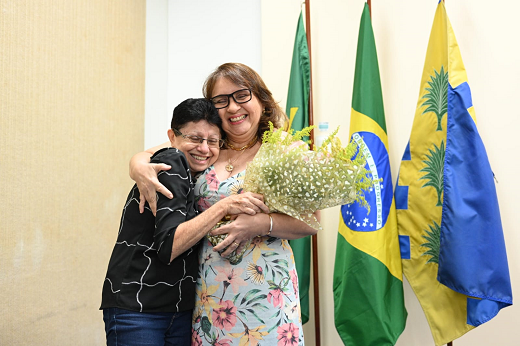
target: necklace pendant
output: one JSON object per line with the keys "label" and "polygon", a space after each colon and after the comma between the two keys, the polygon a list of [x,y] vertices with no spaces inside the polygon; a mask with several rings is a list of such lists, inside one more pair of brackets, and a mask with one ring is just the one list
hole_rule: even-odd
{"label": "necklace pendant", "polygon": [[234,168],[234,166],[230,163],[226,165],[225,168],[227,172],[232,172]]}

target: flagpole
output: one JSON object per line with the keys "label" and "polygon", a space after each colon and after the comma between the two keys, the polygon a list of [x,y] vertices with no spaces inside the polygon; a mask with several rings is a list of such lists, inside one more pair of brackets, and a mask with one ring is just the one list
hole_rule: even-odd
{"label": "flagpole", "polygon": [[[311,236],[312,242],[312,258],[313,280],[314,315],[315,325],[315,346],[321,346],[320,319],[319,288],[318,261],[318,243],[317,234]],[[312,72],[311,39],[310,7],[310,0],[305,0],[305,13],[306,31],[309,59],[310,72],[309,85],[309,126],[314,125],[313,112],[313,103]],[[313,144],[314,142],[314,129],[309,136]]]}

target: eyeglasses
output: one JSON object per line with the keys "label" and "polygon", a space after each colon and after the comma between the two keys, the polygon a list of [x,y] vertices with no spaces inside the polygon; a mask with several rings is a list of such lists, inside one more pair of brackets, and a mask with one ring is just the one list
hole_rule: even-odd
{"label": "eyeglasses", "polygon": [[230,97],[232,97],[236,104],[241,104],[246,103],[252,99],[252,93],[250,89],[242,89],[234,92],[230,94],[226,94],[218,95],[210,99],[214,105],[216,109],[226,108],[229,104]]}
{"label": "eyeglasses", "polygon": [[182,134],[179,130],[175,129],[172,129],[174,132],[176,136],[180,136],[184,138],[190,142],[194,144],[202,144],[206,139],[208,147],[216,148],[220,148],[224,145],[224,140],[215,138],[203,138],[199,136],[193,135],[188,135]]}

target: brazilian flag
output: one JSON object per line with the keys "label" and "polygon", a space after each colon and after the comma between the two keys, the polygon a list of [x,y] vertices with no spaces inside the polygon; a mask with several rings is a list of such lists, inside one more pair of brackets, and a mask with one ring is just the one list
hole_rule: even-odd
{"label": "brazilian flag", "polygon": [[388,143],[381,87],[375,42],[368,5],[365,4],[360,26],[357,51],[350,126],[351,139],[357,142],[367,159],[367,167],[371,172],[375,181],[372,189],[364,195],[370,206],[370,213],[356,202],[350,205],[342,205],[341,210],[333,282],[335,326],[345,345],[394,345],[404,329],[407,316],[404,301],[401,260],[392,182],[388,151]]}

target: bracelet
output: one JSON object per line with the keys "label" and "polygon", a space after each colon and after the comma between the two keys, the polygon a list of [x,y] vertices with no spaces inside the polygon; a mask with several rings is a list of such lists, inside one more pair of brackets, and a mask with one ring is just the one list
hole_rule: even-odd
{"label": "bracelet", "polygon": [[268,215],[270,219],[270,226],[269,230],[266,235],[266,236],[270,236],[271,233],[273,228],[273,219],[270,212]]}
{"label": "bracelet", "polygon": [[273,219],[270,212],[269,214],[268,214],[268,215],[270,219],[270,226],[268,232],[264,235],[260,235],[262,234],[255,236],[258,238],[260,238],[264,236],[270,236],[271,233],[273,228]]}

